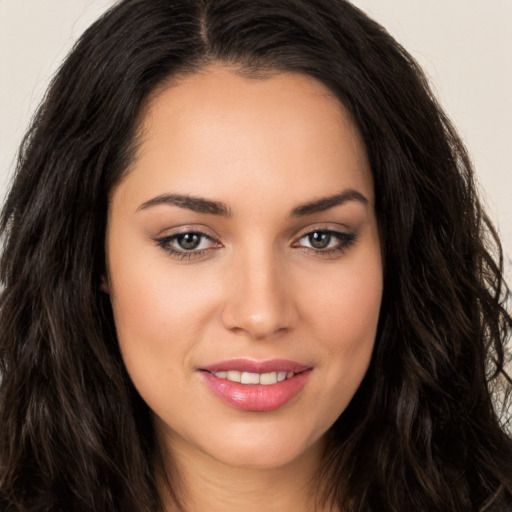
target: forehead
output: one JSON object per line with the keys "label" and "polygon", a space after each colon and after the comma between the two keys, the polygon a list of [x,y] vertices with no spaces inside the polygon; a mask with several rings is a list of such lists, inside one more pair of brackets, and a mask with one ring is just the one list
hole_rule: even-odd
{"label": "forehead", "polygon": [[[248,78],[223,67],[212,67],[201,72],[185,76],[155,92],[148,102],[140,124],[138,150],[128,175],[136,175],[153,184],[154,195],[171,186],[174,191],[211,197],[211,185],[226,184],[226,194],[257,186],[273,184],[298,201],[331,194],[333,190],[356,186],[363,189],[368,199],[373,200],[373,183],[363,140],[348,112],[326,86],[311,77],[294,73],[276,73],[263,78]],[[306,179],[310,189],[298,189],[297,184]]]}

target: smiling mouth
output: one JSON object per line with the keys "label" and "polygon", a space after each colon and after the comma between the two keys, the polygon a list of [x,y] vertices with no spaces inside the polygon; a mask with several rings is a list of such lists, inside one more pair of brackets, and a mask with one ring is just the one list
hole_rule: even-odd
{"label": "smiling mouth", "polygon": [[300,394],[312,374],[312,367],[291,361],[285,360],[256,361],[242,358],[225,361],[209,366],[200,368],[204,383],[222,401],[232,407],[246,411],[263,412],[275,410],[284,406]]}
{"label": "smiling mouth", "polygon": [[257,373],[233,370],[226,371],[219,371],[212,374],[217,378],[248,385],[272,385],[284,381],[293,377],[297,374],[292,371],[276,371],[264,373]]}

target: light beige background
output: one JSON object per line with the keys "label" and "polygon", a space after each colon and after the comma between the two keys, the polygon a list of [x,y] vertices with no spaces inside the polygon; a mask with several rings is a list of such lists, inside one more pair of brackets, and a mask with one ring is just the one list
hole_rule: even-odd
{"label": "light beige background", "polygon": [[[415,57],[423,66],[431,79],[433,87],[467,144],[474,161],[487,205],[501,232],[507,261],[509,282],[512,281],[512,126],[512,0],[354,0],[354,4],[366,11],[387,28]],[[14,165],[16,150],[34,110],[40,101],[50,78],[76,39],[95,18],[114,2],[110,0],[0,0],[0,199],[4,198]]]}

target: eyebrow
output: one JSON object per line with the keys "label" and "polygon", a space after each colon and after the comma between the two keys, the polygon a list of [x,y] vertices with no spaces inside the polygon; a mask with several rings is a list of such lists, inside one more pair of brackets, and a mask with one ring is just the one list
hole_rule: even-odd
{"label": "eyebrow", "polygon": [[339,206],[351,201],[357,201],[367,205],[369,202],[367,198],[361,193],[353,189],[347,189],[340,193],[335,195],[318,199],[298,206],[292,210],[291,217],[301,217],[325,211],[337,206]]}
{"label": "eyebrow", "polygon": [[198,197],[186,195],[172,194],[162,194],[143,203],[137,208],[137,211],[146,209],[157,205],[166,204],[173,205],[200,213],[202,213],[229,217],[233,215],[232,211],[225,203],[218,201],[210,200]]}
{"label": "eyebrow", "polygon": [[[154,206],[165,204],[173,205],[200,213],[229,217],[233,216],[233,212],[229,206],[222,202],[188,195],[172,194],[162,194],[143,203],[137,208],[137,211],[147,209]],[[328,210],[334,207],[339,206],[351,201],[358,201],[366,205],[370,202],[363,194],[353,189],[348,189],[338,194],[318,199],[295,207],[291,212],[290,217],[301,217],[310,215]]]}

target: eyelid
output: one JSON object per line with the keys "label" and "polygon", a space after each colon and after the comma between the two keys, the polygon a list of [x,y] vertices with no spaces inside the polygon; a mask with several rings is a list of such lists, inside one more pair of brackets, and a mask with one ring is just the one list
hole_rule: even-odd
{"label": "eyelid", "polygon": [[355,231],[347,225],[339,223],[319,223],[317,224],[313,224],[301,229],[298,233],[295,238],[297,239],[306,235],[312,232],[319,231],[328,231],[342,233],[347,233]]}
{"label": "eyelid", "polygon": [[[357,242],[358,237],[358,233],[344,225],[336,224],[320,224],[322,225],[309,226],[301,231],[294,239],[292,243],[292,247],[313,255],[321,257],[334,257],[344,252]],[[340,244],[335,247],[317,248],[299,245],[300,240],[316,232],[323,233],[327,233],[337,238]]]}
{"label": "eyelid", "polygon": [[[168,255],[178,259],[189,259],[200,258],[213,249],[217,249],[223,247],[216,234],[209,234],[213,231],[204,226],[199,226],[183,225],[171,230],[167,229],[160,233],[169,233],[163,235],[161,234],[151,237],[153,241],[163,249]],[[172,243],[180,237],[187,234],[194,234],[212,242],[213,246],[201,249],[181,249],[173,247]]]}
{"label": "eyelid", "polygon": [[170,227],[166,227],[165,229],[161,229],[158,233],[150,237],[154,240],[156,239],[169,238],[176,235],[190,233],[195,233],[202,234],[210,238],[219,240],[220,238],[212,229],[205,225],[201,224],[184,224],[176,226]]}

